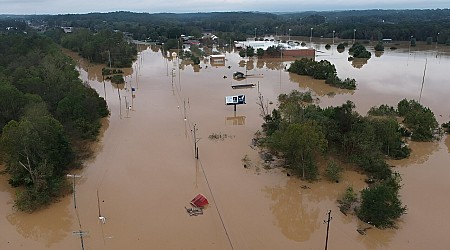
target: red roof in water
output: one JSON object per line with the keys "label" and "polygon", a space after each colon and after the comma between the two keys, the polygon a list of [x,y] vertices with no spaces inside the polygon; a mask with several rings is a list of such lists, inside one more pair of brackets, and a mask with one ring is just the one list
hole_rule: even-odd
{"label": "red roof in water", "polygon": [[201,194],[198,194],[195,198],[191,200],[190,204],[196,207],[203,207],[209,204],[209,203],[206,197]]}

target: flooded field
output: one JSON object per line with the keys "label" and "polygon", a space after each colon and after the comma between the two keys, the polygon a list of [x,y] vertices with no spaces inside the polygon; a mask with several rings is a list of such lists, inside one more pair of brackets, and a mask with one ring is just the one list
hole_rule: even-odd
{"label": "flooded field", "polygon": [[[355,78],[359,86],[356,91],[340,90],[308,77],[289,74],[278,59],[262,60],[241,59],[237,53],[227,51],[225,66],[212,65],[205,59],[199,67],[164,58],[158,47],[141,47],[138,59],[130,70],[126,71],[126,85],[120,87],[102,80],[101,65],[91,65],[80,60],[81,78],[86,81],[107,101],[112,114],[104,123],[105,130],[98,144],[95,157],[87,162],[82,170],[72,173],[82,176],[76,179],[76,210],[73,196],[68,196],[46,209],[29,215],[13,211],[11,205],[14,192],[8,185],[6,176],[0,176],[0,249],[81,249],[81,242],[76,231],[84,231],[83,244],[86,249],[322,249],[325,243],[327,211],[332,210],[328,249],[448,249],[450,238],[446,237],[450,229],[448,225],[450,202],[447,198],[450,188],[450,140],[446,135],[441,141],[426,143],[411,143],[412,155],[409,159],[390,162],[403,177],[402,201],[408,206],[408,213],[402,217],[397,229],[382,230],[368,229],[366,235],[360,235],[355,229],[369,227],[352,216],[345,216],[339,211],[336,200],[348,185],[359,191],[365,186],[363,176],[351,171],[346,171],[342,182],[335,184],[324,180],[312,183],[302,181],[288,175],[280,168],[266,168],[260,158],[257,150],[251,147],[252,138],[263,122],[257,102],[258,90],[269,103],[269,109],[275,108],[277,95],[296,89],[302,91],[311,90],[321,106],[339,105],[351,99],[361,114],[365,114],[371,106],[385,104],[395,105],[403,98],[416,99],[433,110],[439,122],[447,122],[450,118],[447,96],[450,91],[450,55],[433,51],[389,50],[364,62],[347,62],[347,52],[338,53],[334,47],[327,51],[322,44],[317,44],[316,60],[327,59],[336,65],[338,76]],[[185,210],[192,198],[199,193],[205,194],[210,203],[203,215],[189,217]],[[246,94],[247,104],[238,106],[235,113],[232,106],[225,106],[225,96]],[[232,80],[233,71],[246,71],[253,76],[239,82]],[[254,89],[231,89],[232,84],[255,83]],[[194,130],[198,140],[199,160],[195,159]],[[427,67],[422,97],[420,93],[425,62]],[[242,160],[246,156],[250,160],[245,169]],[[105,217],[105,224],[98,218]]]}

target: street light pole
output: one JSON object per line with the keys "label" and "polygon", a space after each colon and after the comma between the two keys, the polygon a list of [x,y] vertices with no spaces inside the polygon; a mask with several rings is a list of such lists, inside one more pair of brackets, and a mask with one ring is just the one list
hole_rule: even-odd
{"label": "street light pole", "polygon": [[355,30],[354,28],[354,32],[353,43],[355,43],[355,42],[356,28]]}
{"label": "street light pole", "polygon": [[256,39],[257,35],[256,37],[257,32],[257,28],[253,29],[255,30],[255,42],[256,40]]}
{"label": "street light pole", "polygon": [[409,44],[409,55],[411,51],[411,46],[413,37],[411,34]]}
{"label": "street light pole", "polygon": [[440,33],[438,31],[437,35],[436,44],[436,50],[438,45],[438,41],[439,35]]}
{"label": "street light pole", "polygon": [[333,46],[335,42],[335,30],[333,30]]}
{"label": "street light pole", "polygon": [[313,28],[311,28],[310,39],[310,43],[312,43],[312,40]]}
{"label": "street light pole", "polygon": [[277,39],[277,34],[278,26],[276,26],[276,34],[275,39]]}
{"label": "street light pole", "polygon": [[288,40],[291,40],[290,34],[291,30],[290,28],[288,31]]}

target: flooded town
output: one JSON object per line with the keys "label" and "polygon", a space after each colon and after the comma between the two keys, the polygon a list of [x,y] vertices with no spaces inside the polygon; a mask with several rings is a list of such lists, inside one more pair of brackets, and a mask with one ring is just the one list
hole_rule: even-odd
{"label": "flooded town", "polygon": [[[167,56],[159,46],[138,45],[138,58],[126,72],[124,88],[102,79],[101,69],[105,66],[89,63],[72,53],[79,66],[80,77],[99,93],[107,102],[111,115],[103,121],[102,135],[95,145],[95,155],[88,160],[80,170],[73,172],[75,192],[46,208],[31,214],[14,211],[11,205],[14,193],[3,174],[1,183],[1,249],[80,249],[80,240],[76,233],[80,228],[84,233],[84,248],[90,249],[321,249],[325,242],[327,211],[332,210],[328,245],[334,249],[445,249],[450,243],[445,236],[449,229],[444,222],[447,216],[448,200],[444,198],[450,189],[448,179],[450,156],[450,140],[446,135],[436,142],[411,142],[412,153],[408,159],[388,162],[403,176],[401,195],[408,212],[401,218],[397,229],[378,229],[340,212],[336,201],[348,185],[359,191],[365,187],[365,176],[349,169],[345,169],[341,183],[331,183],[325,180],[310,182],[288,176],[283,168],[265,163],[259,155],[260,149],[252,145],[252,139],[263,123],[257,100],[259,92],[270,103],[269,109],[276,108],[278,95],[292,90],[311,91],[319,106],[338,106],[348,100],[354,102],[359,113],[364,114],[373,106],[384,104],[394,105],[403,98],[419,99],[424,65],[428,63],[421,103],[431,108],[440,123],[448,120],[450,114],[446,102],[446,96],[450,91],[447,70],[450,64],[450,54],[437,50],[387,51],[356,66],[347,60],[348,52],[338,53],[335,45],[325,50],[325,44],[318,41],[310,45],[316,49],[316,60],[326,59],[335,64],[339,77],[354,77],[358,84],[356,90],[343,90],[331,87],[322,81],[289,73],[284,68],[293,61],[241,58],[234,49],[226,48],[221,51],[225,57],[225,63],[215,66],[206,58],[197,66],[186,64],[176,56]],[[203,194],[210,203],[200,216],[189,216],[184,209],[197,194]],[[246,103],[235,108],[225,105],[225,96],[246,95]],[[238,83],[231,75],[237,71],[245,71],[250,76]],[[243,82],[255,84],[254,88],[232,89],[232,85]],[[248,156],[248,166],[244,167],[242,160]],[[362,236],[356,229],[368,228]],[[198,145],[198,160],[195,153],[194,144]]]}

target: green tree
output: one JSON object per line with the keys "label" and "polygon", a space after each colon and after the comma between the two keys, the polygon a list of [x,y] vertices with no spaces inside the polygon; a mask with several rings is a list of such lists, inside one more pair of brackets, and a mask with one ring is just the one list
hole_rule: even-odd
{"label": "green tree", "polygon": [[264,50],[262,48],[258,48],[257,51],[257,56],[260,58],[264,56]]}
{"label": "green tree", "polygon": [[246,48],[246,53],[247,57],[253,57],[255,54],[255,49],[253,47],[249,46]]}
{"label": "green tree", "polygon": [[375,48],[374,46],[375,51],[384,51],[384,46],[382,42],[378,42],[375,46]]}
{"label": "green tree", "polygon": [[361,202],[360,206],[357,210],[357,214],[360,219],[379,228],[387,228],[395,226],[395,221],[406,212],[406,206],[403,206],[402,202],[400,201],[398,191],[400,187],[399,184],[399,178],[394,176],[387,181],[373,185],[361,191]]}
{"label": "green tree", "polygon": [[56,197],[60,196],[65,184],[63,174],[74,157],[61,124],[56,120],[48,115],[40,116],[34,115],[18,121],[11,121],[4,127],[0,143],[3,151],[6,155],[7,171],[10,175],[10,183],[14,186],[22,186],[26,188],[19,193],[14,204],[18,209],[30,212],[48,204]]}
{"label": "green tree", "polygon": [[433,140],[435,131],[439,127],[433,112],[428,108],[423,107],[421,104],[414,100],[408,100],[404,99],[398,103],[398,112],[400,116],[404,117],[404,122],[406,126],[410,129],[412,133],[411,138],[417,141],[428,141]]}
{"label": "green tree", "polygon": [[317,155],[325,151],[327,147],[327,142],[320,126],[315,121],[305,121],[307,122],[296,124],[291,124],[284,130],[275,132],[269,140],[269,145],[273,148],[282,152],[283,152],[284,156],[295,172],[299,173],[304,179],[309,179],[311,180],[316,178],[318,173],[316,164],[315,163],[315,159]]}
{"label": "green tree", "polygon": [[326,176],[328,180],[338,183],[341,179],[343,170],[344,169],[340,166],[334,161],[330,161],[327,163],[327,167],[325,171],[325,176]]}
{"label": "green tree", "polygon": [[349,50],[350,53],[354,55],[352,56],[355,58],[369,58],[371,57],[371,53],[368,51],[366,49],[364,45],[357,43],[356,43],[352,45],[352,46]]}

